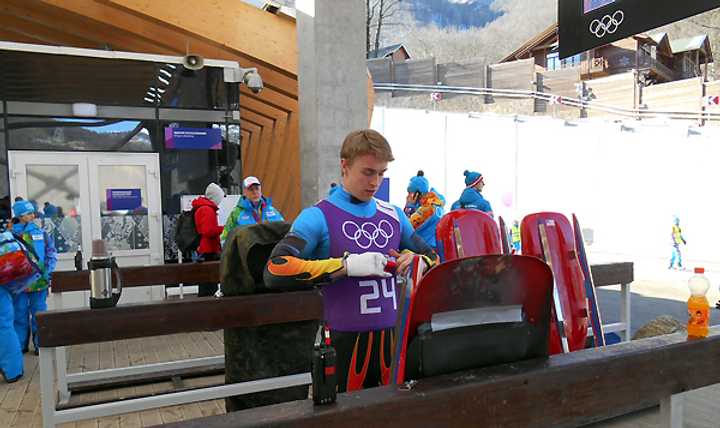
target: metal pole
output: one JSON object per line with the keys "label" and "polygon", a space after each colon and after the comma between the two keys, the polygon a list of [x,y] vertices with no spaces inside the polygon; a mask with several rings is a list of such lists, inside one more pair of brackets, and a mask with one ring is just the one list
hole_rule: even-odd
{"label": "metal pole", "polygon": [[41,405],[43,424],[43,428],[53,428],[55,425],[55,390],[54,386],[55,380],[55,375],[53,362],[55,355],[55,348],[49,348],[41,347],[39,351],[40,385]]}
{"label": "metal pole", "polygon": [[57,387],[59,394],[59,404],[68,404],[71,394],[68,387],[67,376],[67,368],[66,347],[56,347],[56,360],[55,360],[57,376]]}
{"label": "metal pole", "polygon": [[626,341],[631,341],[631,299],[630,284],[621,284],[621,321],[625,324],[624,339]]}

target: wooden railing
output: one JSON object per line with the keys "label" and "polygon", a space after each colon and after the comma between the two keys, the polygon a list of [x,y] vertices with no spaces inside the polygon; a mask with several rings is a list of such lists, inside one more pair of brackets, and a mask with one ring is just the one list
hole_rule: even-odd
{"label": "wooden railing", "polygon": [[[241,327],[251,327],[321,319],[322,313],[322,300],[317,290],[219,298],[202,298],[129,305],[99,310],[84,309],[49,311],[38,315],[40,352],[41,391],[44,426],[161,407],[309,383],[309,374],[300,374],[237,384],[225,385],[68,409],[57,410],[56,396],[59,390],[61,402],[68,397],[68,381],[65,352],[67,346],[153,336]],[[123,269],[130,274],[126,281],[133,286],[187,280],[178,272],[192,272],[194,281],[206,281],[217,275],[217,263],[154,266]],[[167,370],[171,366],[177,369],[186,369],[199,365],[216,364],[223,361],[221,356],[202,359],[107,370],[76,375],[78,383],[84,376],[86,382],[140,375],[150,375],[156,371]],[[628,284],[634,279],[632,262],[593,266],[593,276],[597,285]],[[55,277],[57,291],[87,290],[87,272],[82,273],[64,273]]]}
{"label": "wooden railing", "polygon": [[[220,277],[219,262],[214,262],[173,264],[146,266],[124,267],[120,268],[123,279],[123,287],[133,287],[163,284],[218,282]],[[89,270],[81,271],[58,271],[53,273],[51,293],[58,293],[89,290]]]}
{"label": "wooden railing", "polygon": [[711,336],[703,340],[688,341],[683,333],[630,342],[599,349],[591,349],[534,360],[461,372],[419,380],[413,385],[379,387],[339,395],[336,405],[314,406],[311,400],[297,401],[171,424],[167,428],[314,427],[341,426],[345,428],[378,426],[405,427],[487,426],[509,428],[577,427],[615,417],[660,404],[662,424],[666,427],[682,427],[681,405],[684,392],[720,382],[720,365],[716,363],[720,355],[720,327],[712,329]]}

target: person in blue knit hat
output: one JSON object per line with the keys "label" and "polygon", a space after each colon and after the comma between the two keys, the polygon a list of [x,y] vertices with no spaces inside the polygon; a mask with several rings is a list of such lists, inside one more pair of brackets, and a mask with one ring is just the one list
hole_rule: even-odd
{"label": "person in blue knit hat", "polygon": [[421,169],[416,176],[411,178],[407,189],[408,194],[406,200],[406,205],[404,210],[417,234],[430,246],[436,250],[436,227],[444,212],[445,199],[440,193],[430,186],[429,182]]}
{"label": "person in blue knit hat", "polygon": [[13,206],[13,213],[19,221],[13,225],[13,233],[21,237],[26,244],[32,248],[38,259],[38,266],[41,271],[41,277],[27,286],[25,291],[14,296],[13,303],[15,310],[14,326],[23,352],[27,352],[30,332],[32,332],[32,339],[36,356],[39,350],[37,331],[37,313],[48,310],[46,301],[52,273],[55,269],[57,257],[53,238],[33,222],[37,211],[31,201],[17,201]]}
{"label": "person in blue knit hat", "polygon": [[477,209],[493,216],[492,208],[489,202],[482,196],[481,192],[485,185],[483,175],[478,172],[465,170],[464,173],[466,187],[462,193],[459,200],[452,205],[452,210],[463,209]]}

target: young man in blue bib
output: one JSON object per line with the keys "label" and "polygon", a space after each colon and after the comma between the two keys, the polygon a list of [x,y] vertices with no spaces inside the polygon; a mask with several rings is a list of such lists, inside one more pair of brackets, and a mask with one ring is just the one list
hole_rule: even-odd
{"label": "young man in blue bib", "polygon": [[[269,288],[290,289],[296,285],[321,284],[324,307],[324,321],[329,325],[332,341],[337,353],[338,391],[342,392],[388,384],[393,347],[393,329],[396,319],[397,306],[394,275],[404,275],[415,253],[427,257],[428,266],[438,258],[431,248],[417,235],[402,209],[374,198],[390,162],[394,160],[390,146],[382,135],[372,130],[361,130],[350,133],[345,139],[340,154],[342,182],[323,200],[312,207],[304,209],[295,221],[290,232],[275,248],[265,271],[265,283]],[[396,258],[396,274],[385,271],[389,257]]]}

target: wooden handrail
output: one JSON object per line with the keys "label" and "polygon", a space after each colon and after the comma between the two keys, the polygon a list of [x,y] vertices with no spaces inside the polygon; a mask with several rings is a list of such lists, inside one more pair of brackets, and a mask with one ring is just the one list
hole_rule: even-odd
{"label": "wooden handrail", "polygon": [[[155,265],[151,266],[137,266],[120,268],[123,279],[123,287],[131,287],[166,284],[176,284],[180,283],[195,284],[209,282],[219,282],[220,274],[218,261],[211,262]],[[52,276],[52,293],[90,290],[89,277],[89,270],[81,271],[62,271],[54,272]]]}
{"label": "wooden handrail", "polygon": [[[219,261],[200,263],[168,264],[163,265],[128,267],[121,268],[124,287],[133,287],[160,284],[173,284],[182,283],[193,284],[207,282],[219,282]],[[634,280],[633,263],[629,262],[591,265],[595,286],[603,286],[619,284],[628,284]],[[53,273],[52,293],[89,290],[89,272],[85,271],[61,271]]]}
{"label": "wooden handrail", "polygon": [[201,331],[211,331],[236,327],[249,327],[321,319],[323,310],[321,298],[316,290],[217,298],[212,297],[187,300],[165,301],[155,303],[126,305],[105,309],[86,309],[63,310],[43,312],[38,314],[39,341],[41,347],[65,346],[161,335]]}
{"label": "wooden handrail", "polygon": [[[196,331],[209,331],[237,327],[248,327],[320,319],[322,315],[322,302],[318,290],[217,298],[205,298],[126,305],[105,309],[79,309],[50,311],[38,314],[39,336],[40,346],[63,346]],[[160,283],[171,277],[177,280],[195,282],[200,275],[206,275],[210,272],[217,272],[218,262],[198,263],[200,264],[176,265],[172,268],[167,265],[132,268],[123,268],[129,272],[138,272],[134,278],[131,274],[131,284],[149,284]],[[593,274],[596,285],[625,284],[633,281],[632,262],[592,266]],[[196,272],[197,277],[191,277],[192,281],[178,275],[187,271]],[[156,277],[151,276],[153,272],[158,273]]]}
{"label": "wooden handrail", "polygon": [[632,262],[623,262],[619,263],[597,264],[590,266],[594,284],[597,287],[622,284],[628,284],[634,281],[634,266]]}
{"label": "wooden handrail", "polygon": [[390,426],[394,427],[491,426],[514,428],[575,427],[615,417],[656,405],[663,399],[675,394],[720,382],[720,365],[716,363],[720,354],[720,327],[711,329],[711,336],[703,340],[687,341],[684,334],[669,335],[619,344],[608,347],[555,355],[547,359],[534,360],[461,372],[419,380],[410,390],[395,386],[387,386],[338,395],[337,404],[315,407],[311,400],[297,401],[166,425],[167,428],[296,427],[340,426],[345,427]]}

